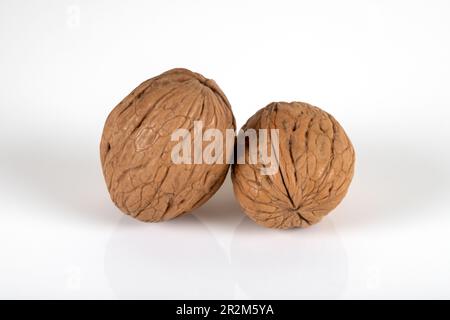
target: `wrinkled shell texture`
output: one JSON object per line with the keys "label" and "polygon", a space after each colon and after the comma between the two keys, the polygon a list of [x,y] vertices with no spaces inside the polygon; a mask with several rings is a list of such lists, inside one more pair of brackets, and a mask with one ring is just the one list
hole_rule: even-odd
{"label": "wrinkled shell texture", "polygon": [[[317,223],[324,216],[337,206],[345,196],[353,175],[355,159],[355,154],[351,143],[343,129],[332,116],[318,108],[305,103],[295,102],[289,103],[282,102],[271,104],[260,110],[248,120],[242,129],[279,129],[279,169],[274,175],[262,175],[260,169],[262,164],[237,164],[233,166],[232,175],[234,189],[236,196],[242,207],[249,217],[259,224],[268,227],[284,229],[298,227],[305,227]],[[244,156],[248,157],[248,147]],[[268,138],[267,143],[272,143]]]}
{"label": "wrinkled shell texture", "polygon": [[205,130],[209,128],[217,128],[224,132],[228,129],[235,129],[235,121],[228,100],[214,81],[185,69],[173,69],[144,82],[131,92],[119,105],[115,107],[106,120],[100,146],[101,162],[106,183],[112,200],[123,212],[143,221],[154,221],[169,220],[198,207],[210,198],[223,183],[229,167],[227,163],[221,164],[173,164],[171,157],[172,148],[180,141],[171,141],[171,135],[175,129],[183,128],[188,129],[193,137],[194,121],[203,121]]}

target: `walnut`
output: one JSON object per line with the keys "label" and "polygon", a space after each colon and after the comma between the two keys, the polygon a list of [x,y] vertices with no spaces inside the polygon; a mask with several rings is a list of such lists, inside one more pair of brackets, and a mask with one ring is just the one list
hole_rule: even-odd
{"label": "walnut", "polygon": [[[351,143],[343,129],[335,119],[323,110],[305,103],[297,102],[288,103],[284,102],[272,103],[260,110],[248,120],[242,129],[278,129],[279,153],[278,160],[278,169],[274,175],[262,175],[260,169],[265,164],[238,163],[233,165],[232,176],[235,194],[243,209],[252,220],[266,227],[279,228],[307,227],[318,222],[339,204],[346,194],[354,173],[355,154]],[[248,158],[249,148],[245,148],[244,158]],[[271,139],[267,139],[267,143],[271,144]]]}
{"label": "walnut", "polygon": [[235,122],[229,102],[217,84],[197,73],[184,69],[173,69],[144,82],[137,87],[114,108],[106,120],[100,145],[100,153],[103,172],[111,198],[116,205],[125,213],[140,220],[153,222],[175,218],[200,206],[217,191],[225,179],[229,166],[227,162],[209,164],[205,163],[176,164],[172,161],[171,152],[178,141],[172,141],[171,134],[177,129],[187,129],[190,134],[194,130],[194,121],[202,121],[204,128],[215,128],[221,131],[228,129],[235,130]]}

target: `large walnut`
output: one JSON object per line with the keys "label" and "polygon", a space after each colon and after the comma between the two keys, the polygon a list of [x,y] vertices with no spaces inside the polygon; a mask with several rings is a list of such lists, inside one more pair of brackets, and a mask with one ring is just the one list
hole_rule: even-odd
{"label": "large walnut", "polygon": [[190,142],[193,140],[194,121],[203,121],[203,129],[216,128],[225,134],[226,129],[235,130],[235,121],[228,100],[214,81],[185,69],[173,69],[144,82],[135,89],[114,108],[106,120],[100,146],[101,162],[106,183],[112,200],[123,212],[143,221],[158,221],[172,219],[201,205],[211,197],[222,184],[226,176],[229,166],[226,162],[210,164],[203,163],[199,164],[174,164],[171,156],[173,148],[180,141],[172,141],[171,134],[177,129],[187,129],[192,136]]}
{"label": "large walnut", "polygon": [[[354,150],[350,141],[343,129],[332,116],[320,109],[305,103],[295,102],[290,103],[280,102],[272,103],[260,110],[248,120],[242,129],[279,129],[279,157],[277,161],[279,169],[272,175],[262,174],[261,168],[267,166],[259,162],[255,164],[248,163],[249,153],[248,141],[243,155],[247,160],[245,164],[234,164],[232,171],[232,175],[235,194],[245,212],[256,222],[266,227],[281,228],[306,227],[318,222],[324,216],[338,205],[345,196],[353,175],[355,156]],[[264,143],[271,144],[273,139],[268,138]]]}

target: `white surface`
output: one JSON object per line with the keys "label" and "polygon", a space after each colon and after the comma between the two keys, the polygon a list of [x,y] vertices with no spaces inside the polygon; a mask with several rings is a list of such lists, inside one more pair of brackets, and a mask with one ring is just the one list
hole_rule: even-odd
{"label": "white surface", "polygon": [[[0,298],[450,298],[450,131],[448,119],[450,112],[450,1],[222,1],[11,1],[0,1]],[[354,142],[357,155],[356,175],[347,197],[339,207],[319,224],[305,230],[281,231],[260,228],[245,218],[233,196],[230,181],[205,205],[192,215],[161,224],[144,224],[122,215],[109,199],[100,169],[98,147],[103,124],[109,111],[140,82],[173,67],[186,67],[216,80],[230,100],[239,126],[257,110],[274,100],[302,100],[324,108],[338,119]]]}

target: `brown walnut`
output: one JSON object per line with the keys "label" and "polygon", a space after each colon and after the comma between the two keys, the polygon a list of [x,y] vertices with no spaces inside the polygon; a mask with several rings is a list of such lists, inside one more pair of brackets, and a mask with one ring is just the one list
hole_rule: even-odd
{"label": "brown walnut", "polygon": [[106,120],[100,146],[101,161],[104,175],[111,198],[122,211],[140,220],[153,222],[171,219],[197,208],[210,198],[222,184],[226,176],[229,166],[224,160],[222,164],[174,164],[171,157],[172,148],[180,141],[172,141],[171,136],[174,130],[184,128],[192,134],[195,121],[203,121],[204,129],[215,128],[223,132],[227,129],[235,129],[235,122],[230,105],[224,94],[215,82],[200,75],[185,69],[173,69],[142,83],[118,104],[112,111]]}
{"label": "brown walnut", "polygon": [[[265,165],[260,163],[254,164],[249,163],[232,165],[232,177],[235,194],[243,209],[252,220],[266,227],[281,228],[306,227],[318,222],[341,202],[346,193],[353,176],[355,159],[354,149],[344,130],[334,118],[323,110],[305,103],[297,102],[288,103],[284,102],[272,103],[260,110],[248,120],[242,129],[279,129],[279,157],[278,162],[279,168],[274,175],[262,175],[260,169]],[[248,158],[249,147],[243,156]],[[271,143],[270,135],[267,144]]]}

